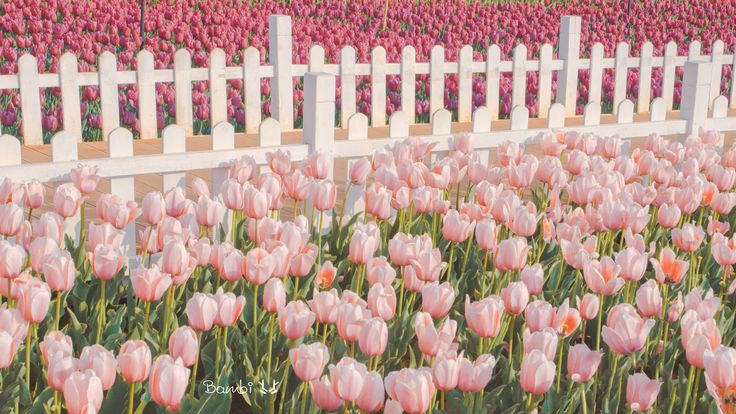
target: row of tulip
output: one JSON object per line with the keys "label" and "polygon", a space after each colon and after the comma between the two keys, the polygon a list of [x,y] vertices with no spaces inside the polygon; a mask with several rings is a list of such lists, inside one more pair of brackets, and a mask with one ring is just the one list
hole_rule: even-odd
{"label": "row of tulip", "polygon": [[[448,60],[456,60],[461,47],[466,44],[473,46],[475,60],[482,60],[489,44],[498,44],[505,59],[510,59],[513,48],[520,43],[527,45],[530,56],[537,56],[542,43],[557,43],[560,16],[577,15],[583,18],[582,53],[587,56],[594,42],[602,42],[606,56],[613,56],[618,41],[630,42],[632,54],[637,55],[644,41],[652,41],[656,55],[662,56],[666,42],[674,41],[680,46],[679,55],[685,55],[690,41],[701,40],[706,54],[715,40],[722,39],[728,52],[736,42],[733,28],[728,23],[736,11],[732,3],[661,1],[635,1],[629,10],[627,2],[555,2],[550,5],[538,2],[484,4],[480,2],[456,3],[399,1],[388,9],[387,26],[382,27],[383,3],[330,1],[318,5],[302,0],[289,2],[267,1],[250,4],[238,0],[159,2],[148,6],[145,15],[145,39],[141,39],[137,26],[140,18],[139,2],[118,0],[81,2],[26,0],[9,0],[0,5],[0,26],[7,35],[0,38],[0,74],[16,74],[18,56],[28,52],[38,57],[40,72],[58,72],[58,63],[62,53],[71,52],[78,56],[80,71],[95,71],[97,58],[102,51],[115,52],[121,70],[136,69],[136,52],[142,47],[154,53],[156,68],[172,68],[174,51],[182,47],[190,50],[195,67],[207,67],[209,52],[218,46],[226,51],[228,66],[242,65],[242,50],[247,45],[259,49],[264,63],[268,52],[268,16],[274,14],[293,15],[294,62],[307,63],[308,49],[315,44],[323,45],[328,62],[339,62],[341,47],[348,45],[355,47],[359,62],[368,62],[372,48],[380,45],[386,49],[388,61],[400,62],[402,48],[410,44],[417,50],[417,60],[428,61],[431,47],[437,44],[445,46]],[[100,108],[98,87],[84,87],[81,96],[85,140],[100,140]],[[0,90],[0,124],[13,136],[22,136],[22,115],[18,90]],[[42,124],[47,139],[63,128],[60,90],[48,88],[42,94]],[[207,82],[195,82],[192,95],[196,133],[205,133],[209,130],[210,106]],[[158,127],[162,128],[176,121],[174,84],[158,84],[156,90]],[[128,128],[139,132],[136,86],[121,88],[119,99],[121,122]],[[228,86],[228,120],[242,130],[244,126],[243,81],[233,79]],[[415,112],[422,123],[429,120],[429,75],[418,75],[416,81]],[[361,76],[356,85],[357,109],[367,115],[371,112],[371,83]],[[388,80],[386,109],[389,114],[401,108],[399,76],[390,76]],[[458,104],[458,81],[456,75],[449,75],[445,86],[444,101],[446,107],[455,112]],[[539,115],[535,97],[539,86],[537,73],[527,75],[527,102],[532,117]],[[511,110],[511,77],[505,76],[501,79],[500,110],[505,117]],[[606,69],[603,81],[603,105],[608,111],[613,101],[614,73]],[[483,75],[473,79],[473,107],[484,105],[487,86]],[[588,72],[581,71],[578,114],[588,97]],[[295,82],[295,118],[299,124],[303,112],[301,83]],[[270,84],[264,79],[261,86],[263,114],[270,115]],[[627,95],[636,96],[638,92],[638,71],[632,69],[627,80]],[[651,96],[662,96],[662,71],[654,69]],[[682,74],[679,70],[673,100],[679,105]],[[728,91],[731,67],[724,67],[722,90]]]}
{"label": "row of tulip", "polygon": [[[3,180],[0,190],[0,293],[6,300],[0,309],[1,412],[119,412],[124,405],[131,412],[225,412],[245,405],[258,412],[333,411],[407,413],[467,411],[617,412],[625,406],[632,411],[732,412],[736,375],[732,266],[736,261],[736,191],[736,146],[719,154],[717,132],[704,132],[678,143],[652,134],[644,146],[624,154],[621,138],[572,133],[540,134],[541,158],[525,152],[524,145],[508,142],[497,147],[498,165],[485,166],[468,134],[454,136],[450,155],[428,162],[434,144],[408,139],[350,165],[348,189],[363,188],[365,212],[344,215],[325,155],[315,152],[296,167],[286,150],[268,154],[269,172],[261,172],[249,156],[234,161],[217,197],[200,178],[193,181],[194,201],[180,188],[148,193],[139,204],[107,193],[96,199],[96,220],[85,220],[84,200],[96,191],[100,176],[96,167],[79,165],[47,202],[43,185],[33,180],[23,184]],[[137,220],[141,226],[137,256],[130,260],[121,252],[126,227]],[[82,225],[70,231],[67,221],[79,215]]]}

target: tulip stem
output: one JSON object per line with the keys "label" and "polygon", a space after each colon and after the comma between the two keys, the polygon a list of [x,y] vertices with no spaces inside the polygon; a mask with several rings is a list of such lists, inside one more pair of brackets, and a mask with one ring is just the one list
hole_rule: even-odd
{"label": "tulip stem", "polygon": [[307,383],[306,381],[302,383],[302,401],[301,403],[300,414],[304,414],[305,412],[306,407],[306,403],[308,399],[307,386],[308,388],[308,381]]}
{"label": "tulip stem", "polygon": [[474,233],[475,232],[471,231],[467,241],[466,248],[464,254],[463,262],[461,270],[461,275],[460,273],[459,278],[464,278],[466,269],[470,254],[470,250],[471,250],[474,237]]}
{"label": "tulip stem", "polygon": [[560,388],[561,369],[564,349],[564,343],[565,345],[564,338],[560,340],[558,356],[557,365],[556,387],[557,392],[559,392]]}
{"label": "tulip stem", "polygon": [[299,287],[299,282],[300,278],[298,277],[296,277],[294,282],[292,296],[292,300],[296,300],[297,298]]}
{"label": "tulip stem", "polygon": [[606,395],[609,397],[604,400],[604,410],[608,412],[608,407],[610,400],[611,393],[614,379],[616,375],[619,355],[614,353],[612,363],[612,368],[611,375],[609,378],[609,382]]}
{"label": "tulip stem", "polygon": [[[196,383],[196,379],[199,361],[199,351],[198,352],[194,364],[192,372],[191,381],[190,396],[194,398],[195,387]],[[197,349],[201,349],[200,348],[202,333],[200,330],[197,334],[197,345],[198,345]]]}
{"label": "tulip stem", "polygon": [[222,331],[226,328],[218,328],[216,335],[216,341],[215,364],[216,373],[215,378],[216,381],[219,382],[220,370],[221,351],[222,343],[221,339],[223,338]]}
{"label": "tulip stem", "polygon": [[[483,265],[482,272],[483,270],[482,277],[482,284],[480,298],[484,298],[486,293],[487,287],[487,283],[486,285],[487,279],[486,274],[488,271],[488,263],[490,254],[490,250],[486,250],[484,257]],[[487,277],[490,278],[490,276]]]}
{"label": "tulip stem", "polygon": [[54,324],[55,330],[59,329],[60,314],[61,304],[61,297],[62,293],[61,291],[57,291],[55,307],[55,317]]}
{"label": "tulip stem", "polygon": [[[271,384],[272,357],[273,339],[273,333],[275,321],[275,313],[271,313],[269,319],[268,347],[267,370],[267,379]],[[326,330],[326,323],[325,325],[325,332]],[[323,345],[324,343],[324,336],[323,338]]]}
{"label": "tulip stem", "polygon": [[529,393],[527,399],[527,403],[528,411],[531,412],[533,408],[534,404],[534,395],[531,393]]}
{"label": "tulip stem", "polygon": [[33,323],[29,323],[28,329],[27,338],[25,349],[25,378],[28,391],[31,396],[31,399],[33,399],[33,394],[31,390],[31,377],[30,373],[31,369],[30,360],[31,350],[33,343],[33,338],[35,325]]}
{"label": "tulip stem", "polygon": [[149,326],[150,308],[150,302],[146,301],[144,305],[144,316],[142,332],[141,336],[141,340],[146,341],[146,338]]}
{"label": "tulip stem", "polygon": [[9,308],[13,306],[13,302],[12,287],[13,279],[11,278],[7,278],[7,289],[8,295],[7,299]]}
{"label": "tulip stem", "polygon": [[690,398],[691,392],[690,388],[693,383],[693,379],[695,371],[695,368],[692,364],[689,369],[688,378],[686,385],[685,397],[682,410],[683,414],[686,413]]}
{"label": "tulip stem", "polygon": [[585,389],[584,387],[584,383],[579,383],[580,392],[581,396],[582,414],[588,414],[587,406]]}
{"label": "tulip stem", "polygon": [[512,315],[510,320],[509,327],[509,352],[508,356],[509,360],[509,377],[511,377],[512,370],[513,366],[513,352],[515,328],[515,321],[516,315]]}
{"label": "tulip stem", "polygon": [[604,297],[603,295],[599,295],[599,301],[600,303],[597,318],[597,322],[596,345],[596,350],[600,350],[601,327],[602,323],[602,318],[604,301]]}
{"label": "tulip stem", "polygon": [[701,374],[701,370],[699,368],[695,368],[695,382],[694,387],[692,392],[693,396],[691,405],[690,410],[690,414],[692,414],[695,412],[695,408],[697,404],[697,399],[699,388]]}
{"label": "tulip stem", "polygon": [[84,234],[85,212],[85,208],[84,199],[83,199],[80,206],[80,219],[79,240],[79,244],[80,248],[83,244],[84,240]]}
{"label": "tulip stem", "polygon": [[254,341],[255,356],[257,357],[258,353],[258,345],[257,324],[257,317],[258,309],[257,305],[258,301],[258,295],[259,285],[254,285],[253,296],[253,323],[252,330]]}
{"label": "tulip stem", "polygon": [[[347,197],[351,189],[352,185],[352,181],[350,181],[343,195],[343,198],[341,208],[340,216],[338,222],[338,227],[342,229],[342,225],[345,212],[345,209]],[[296,213],[295,216],[296,218]]]}
{"label": "tulip stem", "polygon": [[99,343],[103,327],[106,323],[105,306],[105,300],[106,280],[101,278],[100,291],[100,296],[98,304],[98,325],[97,327],[95,343]]}
{"label": "tulip stem", "polygon": [[170,286],[166,294],[163,311],[164,313],[162,330],[161,337],[161,348],[165,349],[168,338],[169,322],[170,315],[169,309],[171,305],[173,298],[173,294],[174,286]]}
{"label": "tulip stem", "polygon": [[132,382],[130,385],[129,393],[128,410],[128,414],[133,414],[134,410],[134,403],[135,387],[136,383]]}
{"label": "tulip stem", "polygon": [[317,237],[318,241],[317,246],[317,259],[316,264],[315,264],[317,268],[321,265],[322,261],[321,262],[322,252],[322,231],[324,212],[320,210],[319,215],[319,226],[317,230]]}
{"label": "tulip stem", "polygon": [[62,393],[59,391],[54,391],[55,409],[56,414],[61,414],[62,410]]}
{"label": "tulip stem", "polygon": [[447,266],[447,281],[451,281],[452,272],[452,268],[454,255],[455,242],[450,242],[450,249],[449,258]]}

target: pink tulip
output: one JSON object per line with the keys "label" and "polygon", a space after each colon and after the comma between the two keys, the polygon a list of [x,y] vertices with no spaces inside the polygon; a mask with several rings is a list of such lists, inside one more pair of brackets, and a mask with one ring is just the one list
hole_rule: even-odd
{"label": "pink tulip", "polygon": [[366,266],[366,278],[371,286],[377,283],[388,285],[392,284],[396,276],[396,272],[384,256],[368,259]]}
{"label": "pink tulip", "polygon": [[662,298],[657,284],[655,280],[651,279],[641,285],[637,291],[635,299],[637,308],[644,317],[655,317],[661,315],[662,303]]}
{"label": "pink tulip", "polygon": [[115,248],[105,245],[99,245],[95,248],[94,252],[88,253],[88,260],[90,261],[92,272],[96,277],[102,280],[109,280],[115,277],[121,270],[127,261],[126,257]]}
{"label": "pink tulip", "polygon": [[434,364],[432,368],[433,380],[437,389],[443,391],[448,391],[457,388],[460,373],[462,354],[458,355],[456,351],[443,351],[437,354]]}
{"label": "pink tulip", "polygon": [[206,195],[200,197],[195,208],[197,221],[199,225],[210,228],[220,223],[224,217],[225,209],[224,205],[217,201],[211,199]]}
{"label": "pink tulip", "polygon": [[243,210],[246,217],[256,220],[264,218],[268,212],[269,206],[271,203],[271,198],[270,194],[264,191],[261,191],[252,186],[248,186],[244,189],[243,196]]}
{"label": "pink tulip", "polygon": [[172,283],[171,277],[167,274],[161,272],[157,265],[153,264],[151,268],[138,267],[131,272],[130,278],[131,284],[136,296],[141,300],[145,302],[157,301],[161,299]]}
{"label": "pink tulip", "polygon": [[660,283],[665,283],[665,281],[676,284],[680,282],[683,278],[688,269],[688,261],[678,260],[674,252],[669,247],[665,247],[660,253],[659,259],[649,259],[655,271],[656,280]]}
{"label": "pink tulip", "polygon": [[67,410],[69,414],[76,414],[95,413],[100,410],[103,400],[103,389],[102,382],[92,370],[72,372],[63,384],[63,394]]}
{"label": "pink tulip", "polygon": [[317,287],[322,289],[330,287],[336,276],[337,270],[333,265],[331,261],[325,261],[319,268],[315,276],[314,282]]}
{"label": "pink tulip", "polygon": [[96,344],[82,349],[79,360],[79,371],[92,370],[102,382],[102,386],[103,390],[109,390],[114,383],[116,378],[117,362],[112,352],[100,345]]}
{"label": "pink tulip", "polygon": [[42,282],[37,284],[30,283],[20,287],[17,307],[23,317],[28,323],[37,324],[43,321],[47,315],[51,297],[49,286]]}
{"label": "pink tulip", "polygon": [[[60,215],[65,218],[73,217],[77,212],[82,201],[82,195],[77,188],[76,188],[70,183],[59,185],[56,191],[53,200],[55,211]],[[1,213],[0,217],[4,217]]]}
{"label": "pink tulip", "polygon": [[245,155],[240,158],[236,160],[234,160],[230,167],[229,174],[229,178],[235,179],[242,184],[245,183],[253,178],[257,169],[257,165],[254,158],[249,155]]}
{"label": "pink tulip", "polygon": [[530,330],[532,332],[540,331],[547,327],[553,327],[555,316],[555,310],[550,304],[543,300],[536,300],[529,303],[526,308],[524,314],[524,318],[527,326]]}
{"label": "pink tulip", "polygon": [[350,261],[356,264],[366,264],[368,259],[372,258],[379,246],[380,239],[374,235],[363,231],[356,230],[351,237],[349,245],[349,257]]}
{"label": "pink tulip", "polygon": [[501,290],[501,297],[503,300],[506,311],[512,315],[517,315],[523,312],[529,301],[529,292],[526,286],[523,282],[513,282]]}
{"label": "pink tulip", "polygon": [[572,380],[577,383],[583,383],[591,380],[597,371],[602,358],[602,353],[598,351],[591,351],[586,344],[582,343],[570,347],[568,352],[567,363],[567,370],[568,374]]}
{"label": "pink tulip", "polygon": [[71,170],[69,174],[74,186],[84,195],[88,195],[95,191],[100,178],[99,173],[99,168],[96,166],[81,165]]}
{"label": "pink tulip", "polygon": [[556,310],[554,315],[553,326],[559,335],[563,337],[567,337],[575,331],[579,325],[581,320],[580,315],[577,309],[569,307],[569,299],[565,298],[563,302]]}
{"label": "pink tulip", "polygon": [[537,295],[541,294],[543,290],[544,280],[544,274],[541,265],[537,263],[532,266],[527,265],[522,269],[521,274],[521,281],[524,283],[528,290],[529,294],[533,295]]}
{"label": "pink tulip", "polygon": [[47,379],[49,387],[55,391],[62,391],[67,380],[73,373],[78,372],[78,360],[70,354],[56,353],[58,354],[51,355],[47,365]]}
{"label": "pink tulip", "polygon": [[297,340],[305,335],[315,321],[315,316],[314,312],[310,311],[306,304],[301,301],[292,301],[279,311],[279,325],[283,335],[292,340]]}
{"label": "pink tulip", "polygon": [[44,201],[44,189],[43,185],[38,180],[34,179],[24,185],[25,189],[26,196],[24,202],[25,206],[31,209],[38,209],[43,205]]}
{"label": "pink tulip", "polygon": [[317,380],[322,374],[329,360],[329,350],[324,344],[317,342],[308,345],[302,344],[289,350],[289,358],[295,374],[302,381],[310,381]]}
{"label": "pink tulip", "polygon": [[48,237],[54,240],[57,245],[61,245],[64,233],[63,226],[63,220],[59,215],[54,212],[45,212],[38,219],[33,221],[32,226],[33,238],[44,236]]}
{"label": "pink tulip", "polygon": [[618,277],[621,269],[610,257],[605,257],[600,260],[592,260],[587,263],[583,270],[583,276],[588,287],[595,293],[607,296],[618,292],[625,284],[624,280]]}
{"label": "pink tulip", "polygon": [[647,254],[639,252],[636,248],[629,247],[615,254],[615,263],[620,269],[621,278],[630,281],[639,281],[645,273],[647,266],[647,261],[648,257]]}
{"label": "pink tulip", "polygon": [[721,303],[720,297],[714,296],[713,289],[709,289],[703,296],[699,288],[695,288],[685,296],[684,303],[684,310],[693,310],[698,314],[699,319],[704,320],[712,318],[715,316]]}
{"label": "pink tulip", "polygon": [[208,185],[205,180],[199,177],[195,177],[192,181],[192,189],[197,198],[204,196],[210,197],[210,190]]}
{"label": "pink tulip", "polygon": [[8,308],[6,303],[0,306],[0,331],[4,331],[12,336],[17,349],[26,337],[28,329],[28,322],[23,317],[23,316],[19,310],[14,308]]}
{"label": "pink tulip", "polygon": [[520,270],[526,265],[528,253],[530,249],[525,239],[520,237],[502,240],[495,249],[493,258],[495,267],[501,271],[509,271]]}
{"label": "pink tulip", "polygon": [[170,274],[174,285],[180,285],[186,282],[193,272],[197,262],[189,253],[186,248],[184,243],[180,240],[177,240],[166,243],[163,250],[161,271]]}
{"label": "pink tulip", "polygon": [[149,381],[149,388],[152,400],[158,404],[164,406],[168,412],[173,412],[178,411],[182,399],[186,391],[190,375],[190,370],[185,367],[181,359],[174,360],[170,355],[161,355],[154,362],[151,369]]}
{"label": "pink tulip", "polygon": [[367,356],[374,356],[383,354],[385,352],[388,341],[388,327],[385,321],[379,317],[375,317],[365,321],[362,326],[359,336],[358,342],[361,352]]}
{"label": "pink tulip", "polygon": [[328,411],[337,411],[342,406],[343,402],[335,393],[329,375],[324,375],[319,379],[310,381],[309,385],[311,394],[315,404],[321,409]]}
{"label": "pink tulip", "polygon": [[368,307],[374,317],[379,317],[386,321],[387,321],[393,318],[395,314],[397,301],[396,294],[390,284],[376,283],[369,290],[367,298]]}
{"label": "pink tulip", "polygon": [[364,193],[365,205],[365,210],[367,214],[369,214],[379,220],[386,220],[390,217],[391,209],[391,199],[392,193],[385,187],[378,183],[374,183],[366,189]]}
{"label": "pink tulip", "polygon": [[143,199],[141,208],[143,217],[149,225],[154,226],[160,223],[164,218],[166,214],[166,202],[162,194],[156,191],[157,192],[150,192],[145,195]]}
{"label": "pink tulip", "polygon": [[214,323],[220,327],[231,327],[236,323],[238,318],[239,318],[246,301],[243,296],[236,296],[231,292],[225,293],[221,286],[214,295],[214,298],[217,303],[217,313]]}
{"label": "pink tulip", "polygon": [[698,249],[705,236],[705,233],[701,227],[688,223],[687,223],[680,229],[676,228],[671,230],[671,235],[673,243],[683,252],[693,252]]}
{"label": "pink tulip", "polygon": [[4,331],[0,331],[0,369],[8,368],[13,361],[17,349],[12,336],[8,333]]}
{"label": "pink tulip", "polygon": [[[337,306],[335,322],[339,337],[347,342],[354,342],[359,340],[361,330],[364,323],[372,316],[366,307],[365,303],[351,303],[344,300]],[[359,300],[363,300],[358,297]]]}
{"label": "pink tulip", "polygon": [[658,224],[665,228],[671,228],[675,227],[678,223],[681,217],[681,213],[679,207],[674,204],[664,204],[659,207],[657,219],[658,219]]}
{"label": "pink tulip", "polygon": [[524,355],[529,354],[531,351],[536,350],[541,351],[546,357],[548,359],[553,361],[557,353],[558,339],[557,332],[553,329],[548,327],[535,332],[524,331],[523,342]]}
{"label": "pink tulip", "polygon": [[[213,250],[213,254],[217,261],[218,273],[223,280],[230,282],[238,281],[243,276],[245,259],[241,251],[233,248],[228,244],[222,244],[215,250]],[[213,265],[215,264],[213,260]]]}
{"label": "pink tulip", "polygon": [[423,354],[427,356],[435,356],[439,351],[446,350],[450,350],[454,348],[453,344],[457,329],[457,322],[451,319],[446,319],[439,328],[435,328],[431,315],[424,312],[419,312],[415,318],[414,323],[415,331],[419,347]]}
{"label": "pink tulip", "polygon": [[346,402],[351,402],[357,400],[360,395],[368,371],[365,365],[356,361],[349,357],[344,357],[335,365],[330,364],[328,367],[334,392],[340,398]]}
{"label": "pink tulip", "polygon": [[185,214],[190,207],[191,201],[187,199],[184,190],[180,187],[174,187],[165,192],[164,197],[166,213],[169,216],[175,218],[179,218]]}
{"label": "pink tulip", "polygon": [[634,307],[628,304],[625,303],[613,306],[608,315],[606,325],[602,327],[601,336],[604,342],[610,347],[612,351],[620,355],[627,355],[643,348],[651,330],[655,323],[653,319],[642,319],[637,313]]}
{"label": "pink tulip", "polygon": [[596,318],[598,314],[600,305],[598,296],[588,293],[586,293],[581,300],[578,301],[578,306],[581,317],[586,320],[592,320]]}
{"label": "pink tulip", "polygon": [[520,373],[520,383],[522,388],[525,392],[537,395],[545,394],[551,386],[555,377],[555,363],[547,359],[543,352],[537,350],[533,350],[529,353],[525,354],[521,364]]}
{"label": "pink tulip", "polygon": [[645,373],[636,373],[629,376],[626,387],[626,397],[627,405],[635,412],[644,412],[649,410],[656,401],[662,382],[658,380],[650,380]]}
{"label": "pink tulip", "polygon": [[16,279],[22,272],[25,264],[26,254],[22,246],[10,244],[10,243],[4,240],[0,240],[0,277],[8,279]]}
{"label": "pink tulip", "polygon": [[489,296],[477,302],[470,302],[470,297],[466,294],[465,305],[465,318],[471,330],[483,338],[495,338],[499,333],[504,310],[504,302],[498,296]]}
{"label": "pink tulip", "polygon": [[[100,245],[107,245],[117,249],[121,248],[125,234],[123,231],[116,229],[109,223],[102,223],[100,226],[90,222],[86,236],[87,240],[87,250],[92,252]],[[158,251],[153,251],[149,248],[149,253],[157,253]],[[152,242],[156,240],[151,240]]]}
{"label": "pink tulip", "polygon": [[308,301],[308,305],[315,315],[316,321],[320,323],[335,323],[337,319],[337,307],[340,302],[340,299],[335,288],[328,291],[315,291],[313,294],[312,299]]}
{"label": "pink tulip", "polygon": [[277,312],[284,307],[286,299],[286,293],[282,280],[275,278],[267,280],[263,293],[262,302],[263,308],[267,311],[273,313]]}
{"label": "pink tulip", "polygon": [[60,354],[64,356],[73,356],[73,346],[71,338],[60,331],[53,331],[46,334],[43,340],[39,344],[44,364],[48,365],[51,358],[57,354]]}
{"label": "pink tulip", "polygon": [[374,371],[369,371],[364,378],[364,383],[360,394],[356,402],[358,407],[363,411],[370,413],[375,412],[383,408],[385,400],[385,394],[383,380],[380,374]]}
{"label": "pink tulip", "polygon": [[308,157],[304,165],[303,169],[305,174],[315,179],[322,180],[328,177],[329,171],[329,160],[327,157],[327,155],[319,152],[312,152]]}
{"label": "pink tulip", "polygon": [[218,305],[217,301],[213,295],[196,292],[189,300],[186,305],[186,312],[189,324],[193,329],[200,331],[209,331],[212,327],[217,316],[218,310]]}
{"label": "pink tulip", "polygon": [[243,263],[243,268],[246,280],[255,285],[260,285],[266,282],[272,275],[276,265],[274,258],[269,254],[267,250],[260,248],[254,248],[248,252]]}
{"label": "pink tulip", "polygon": [[448,281],[441,284],[437,282],[432,282],[424,285],[421,290],[422,300],[422,307],[423,311],[428,313],[433,317],[438,319],[444,317],[449,311],[454,302],[455,296],[455,291]]}
{"label": "pink tulip", "polygon": [[148,377],[150,372],[152,360],[151,352],[145,341],[139,340],[129,340],[121,346],[117,359],[118,366],[120,367],[120,372],[125,381],[131,383],[136,383],[145,381]]}
{"label": "pink tulip", "polygon": [[454,209],[449,211],[444,215],[442,231],[444,238],[452,242],[459,243],[465,241],[474,230],[475,224],[466,214],[460,214]]}
{"label": "pink tulip", "polygon": [[425,367],[416,369],[410,368],[405,368],[398,371],[391,372],[385,377],[384,382],[387,394],[390,396],[391,400],[396,401],[400,404],[402,409],[408,413],[415,414],[423,413],[428,410],[436,389],[433,381],[431,369]]}
{"label": "pink tulip", "polygon": [[355,185],[363,185],[366,183],[367,179],[371,172],[371,164],[368,158],[364,157],[351,163],[349,169],[349,178],[351,182]]}
{"label": "pink tulip", "polygon": [[331,180],[314,181],[312,185],[311,195],[315,208],[319,211],[326,211],[331,210],[334,208],[336,201],[336,184]]}
{"label": "pink tulip", "polygon": [[460,367],[457,387],[464,392],[479,392],[484,389],[491,379],[496,362],[495,358],[489,354],[484,354],[479,356],[472,362],[465,358],[461,358],[459,362]]}
{"label": "pink tulip", "polygon": [[291,157],[289,152],[280,149],[274,152],[267,152],[267,158],[270,169],[276,174],[280,176],[285,176],[290,174],[292,169],[291,161]]}
{"label": "pink tulip", "polygon": [[497,246],[498,236],[500,229],[492,219],[486,219],[478,222],[475,229],[475,237],[477,242],[481,249],[488,251],[492,250]]}
{"label": "pink tulip", "polygon": [[10,203],[6,204],[0,204],[0,235],[7,237],[12,237],[18,234],[21,228],[23,221],[23,209],[14,203]]}
{"label": "pink tulip", "polygon": [[184,366],[191,367],[197,360],[199,353],[199,344],[196,332],[189,326],[183,325],[173,331],[168,340],[168,349],[172,358],[181,360]]}
{"label": "pink tulip", "polygon": [[38,237],[29,245],[29,253],[31,261],[31,268],[38,273],[43,272],[43,265],[49,260],[59,254],[59,248],[53,240],[47,237]]}
{"label": "pink tulip", "polygon": [[434,282],[438,281],[441,274],[447,263],[442,261],[442,255],[438,248],[427,249],[419,253],[413,258],[410,259],[412,269],[419,280],[425,282]]}

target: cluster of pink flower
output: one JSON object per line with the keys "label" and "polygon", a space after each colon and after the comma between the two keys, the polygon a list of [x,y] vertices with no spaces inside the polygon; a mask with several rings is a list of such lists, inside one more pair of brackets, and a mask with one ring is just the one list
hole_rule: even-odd
{"label": "cluster of pink flower", "polygon": [[[189,1],[170,4],[162,1],[148,6],[144,25],[146,36],[143,47],[154,54],[156,68],[171,68],[176,49],[185,48],[192,53],[194,66],[208,66],[208,52],[217,47],[226,50],[228,66],[241,64],[243,47],[253,46],[260,50],[264,62],[268,48],[268,16],[274,14],[293,15],[294,62],[306,63],[309,48],[315,44],[323,45],[329,62],[339,62],[341,47],[349,45],[355,47],[359,61],[368,62],[372,48],[380,45],[387,49],[388,61],[399,62],[404,45],[414,46],[419,60],[427,62],[431,47],[437,44],[446,46],[446,58],[455,60],[462,45],[472,45],[475,59],[481,61],[489,44],[498,44],[507,59],[518,43],[527,45],[530,56],[537,56],[542,43],[557,43],[561,15],[578,15],[583,17],[582,52],[586,55],[595,42],[602,42],[607,56],[613,56],[617,42],[630,42],[634,56],[646,40],[653,42],[655,54],[661,55],[668,41],[676,41],[683,56],[691,40],[700,40],[706,53],[715,39],[722,39],[729,51],[736,42],[736,33],[729,21],[736,11],[733,2],[700,1],[684,3],[677,1],[635,1],[629,10],[626,2],[601,1],[587,4],[577,2],[484,4],[476,2],[454,4],[401,1],[389,7],[386,28],[382,28],[383,3],[360,3],[332,0],[318,4],[301,0],[286,3],[267,1],[250,4],[238,0],[218,1]],[[140,12],[138,2],[121,0],[84,2],[8,0],[1,5],[0,26],[5,34],[0,40],[0,74],[17,73],[17,59],[22,53],[29,52],[39,57],[39,70],[57,72],[59,56],[68,51],[78,55],[80,71],[95,71],[98,54],[106,50],[117,54],[120,69],[134,69],[141,40],[138,28]],[[86,139],[99,139],[100,118],[97,87],[85,87],[81,95]],[[6,130],[19,134],[21,119],[18,91],[5,90],[0,93],[0,121]],[[49,136],[63,127],[58,89],[48,89],[43,95],[43,127]],[[157,84],[158,127],[175,123],[174,84]],[[195,82],[193,95],[197,131],[207,131],[210,109],[206,82]],[[121,118],[125,125],[137,131],[137,90],[133,85],[120,91]],[[228,119],[243,128],[242,81],[230,81],[228,89]],[[419,75],[416,81],[416,112],[420,120],[428,121],[428,75]],[[357,84],[358,111],[371,112],[371,85],[361,78]],[[396,75],[388,80],[387,112],[400,109],[400,84]],[[450,75],[446,81],[445,106],[452,110],[457,109],[458,87],[456,75]],[[528,73],[527,102],[532,117],[537,115],[536,96],[538,85],[536,73]],[[501,113],[508,115],[511,109],[511,78],[503,77],[501,85]],[[483,76],[477,75],[473,83],[473,106],[485,103],[486,84]],[[613,90],[613,72],[604,72],[603,93],[604,105],[611,105]],[[295,116],[298,120],[302,113],[302,86],[295,82]],[[628,81],[628,95],[637,96],[638,72],[632,69]],[[262,84],[263,112],[270,115],[269,85],[265,79]],[[661,70],[654,70],[652,86],[653,96],[661,96]],[[587,71],[582,71],[579,92],[581,103],[587,100]],[[677,80],[674,102],[679,102],[681,84]],[[726,89],[730,69],[726,68],[722,88]]]}

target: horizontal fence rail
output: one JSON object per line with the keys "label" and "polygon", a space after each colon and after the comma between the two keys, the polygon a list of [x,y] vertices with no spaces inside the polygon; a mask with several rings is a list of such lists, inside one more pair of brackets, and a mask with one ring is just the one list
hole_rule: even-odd
{"label": "horizontal fence rail", "polygon": [[[687,56],[678,56],[676,43],[666,44],[663,56],[653,56],[653,45],[649,41],[642,46],[638,56],[630,56],[629,44],[619,43],[613,57],[605,58],[603,45],[596,42],[587,58],[580,57],[581,18],[576,16],[563,16],[558,46],[543,44],[537,59],[529,59],[527,45],[516,45],[511,60],[502,60],[500,48],[493,44],[486,50],[486,61],[474,61],[472,46],[463,46],[456,62],[445,61],[445,49],[439,45],[432,48],[429,62],[417,62],[415,49],[410,46],[403,48],[401,62],[386,62],[386,50],[381,47],[373,48],[369,63],[357,63],[355,48],[348,46],[342,49],[339,63],[326,63],[324,48],[316,44],[309,50],[309,64],[293,64],[291,17],[278,15],[269,17],[269,45],[268,64],[261,64],[260,52],[252,46],[244,51],[242,66],[227,67],[225,52],[219,48],[211,51],[207,68],[192,68],[192,56],[186,49],[175,52],[173,69],[154,69],[154,55],[146,50],[138,53],[136,70],[118,71],[116,55],[106,51],[98,57],[98,72],[79,72],[76,56],[68,53],[61,57],[58,73],[39,73],[37,58],[25,54],[18,60],[18,74],[0,75],[0,89],[19,90],[23,142],[28,145],[43,143],[42,105],[39,92],[49,88],[59,88],[62,102],[62,129],[80,142],[84,135],[80,99],[80,88],[93,85],[99,88],[101,137],[105,139],[121,125],[119,86],[136,86],[137,128],[141,139],[156,138],[164,132],[157,127],[157,84],[173,83],[175,92],[175,120],[186,136],[194,135],[195,106],[192,97],[193,82],[208,81],[209,124],[213,126],[227,120],[228,80],[242,80],[245,133],[257,133],[264,119],[262,81],[267,81],[270,88],[270,113],[283,131],[294,129],[295,79],[303,79],[308,72],[319,72],[332,75],[335,79],[329,87],[337,94],[337,79],[340,86],[337,125],[346,129],[352,116],[358,112],[356,97],[358,77],[370,77],[370,101],[369,126],[385,126],[388,121],[387,100],[388,76],[400,76],[400,109],[410,125],[416,123],[416,76],[427,75],[429,84],[428,113],[432,115],[445,108],[446,75],[457,75],[456,121],[471,122],[474,108],[473,78],[481,75],[485,80],[485,99],[483,103],[489,115],[489,124],[499,119],[502,112],[502,79],[510,77],[510,109],[534,102],[539,118],[550,118],[553,103],[563,104],[567,116],[574,116],[581,101],[581,85],[587,92],[587,105],[610,101],[612,112],[617,113],[623,102],[630,98],[637,113],[648,113],[654,98],[652,90],[658,90],[665,112],[675,108],[678,74],[688,62],[710,63],[708,105],[710,109],[721,92],[729,89],[726,104],[728,108],[736,108],[736,54],[725,54],[723,41],[717,40],[712,45],[710,55],[701,55],[700,41],[690,43]],[[613,93],[610,99],[602,95],[605,71],[613,71]],[[631,69],[638,72],[637,96],[627,96]],[[536,95],[528,96],[528,73],[536,74]],[[661,72],[661,84],[655,85],[654,68]]]}

